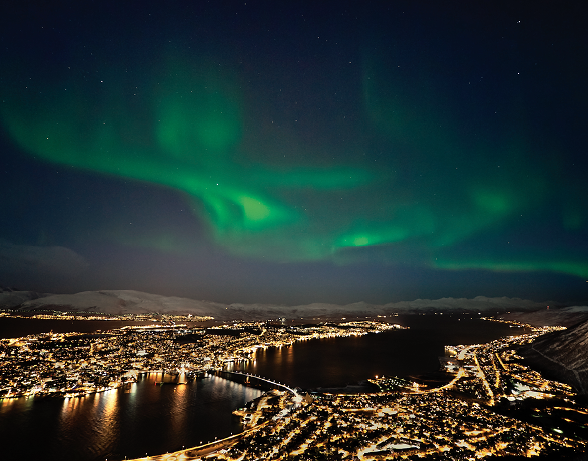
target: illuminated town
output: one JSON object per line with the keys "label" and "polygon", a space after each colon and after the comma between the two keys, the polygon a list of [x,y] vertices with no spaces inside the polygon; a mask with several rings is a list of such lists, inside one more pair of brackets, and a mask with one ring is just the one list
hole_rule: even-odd
{"label": "illuminated town", "polygon": [[361,321],[300,326],[271,325],[265,322],[243,322],[204,328],[189,329],[183,324],[169,324],[170,319],[165,319],[166,323],[142,326],[127,326],[123,328],[94,333],[45,333],[18,338],[0,339],[0,398],[11,398],[27,396],[53,396],[74,397],[117,388],[135,382],[139,373],[156,372],[177,376],[185,375],[189,378],[210,371],[223,370],[230,362],[251,360],[257,349],[271,347],[287,347],[298,341],[326,338],[357,336],[393,329],[402,329],[400,325],[368,321]]}
{"label": "illuminated town", "polygon": [[532,333],[507,337],[484,344],[447,346],[445,357],[440,359],[443,382],[424,379],[380,376],[369,378],[376,391],[362,394],[338,394],[307,392],[263,378],[232,371],[231,363],[255,359],[257,349],[271,347],[291,347],[295,342],[313,339],[365,335],[404,327],[379,320],[288,326],[275,322],[241,322],[205,328],[189,328],[184,325],[164,324],[126,327],[95,333],[45,333],[0,341],[0,398],[55,396],[70,398],[132,385],[141,373],[158,372],[180,383],[211,373],[252,384],[263,381],[273,388],[234,413],[242,419],[244,431],[225,439],[171,453],[147,457],[158,460],[223,459],[228,460],[403,459],[479,459],[490,456],[525,456],[564,454],[586,451],[588,441],[588,410],[581,405],[571,387],[548,379],[526,366],[516,352],[516,347],[530,342],[555,327],[533,328]]}

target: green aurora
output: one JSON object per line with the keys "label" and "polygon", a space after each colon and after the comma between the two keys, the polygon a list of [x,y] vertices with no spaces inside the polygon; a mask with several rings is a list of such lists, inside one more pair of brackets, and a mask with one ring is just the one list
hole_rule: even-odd
{"label": "green aurora", "polygon": [[[282,262],[303,261],[327,261],[344,264],[375,260],[388,264],[403,264],[453,270],[476,269],[503,271],[554,271],[588,278],[588,263],[565,247],[556,252],[534,248],[512,249],[504,241],[497,246],[490,236],[516,226],[526,226],[526,216],[539,213],[543,204],[558,197],[548,172],[559,170],[557,154],[533,161],[531,144],[520,134],[507,133],[492,141],[487,133],[478,138],[461,137],[460,122],[464,118],[455,112],[431,79],[425,76],[415,90],[402,75],[396,75],[366,59],[361,88],[355,89],[363,102],[362,114],[368,135],[358,135],[343,152],[332,152],[340,147],[306,141],[258,118],[237,73],[182,58],[166,62],[165,72],[152,72],[139,92],[134,93],[127,82],[113,71],[110,79],[91,81],[62,75],[48,83],[13,84],[0,108],[4,125],[16,145],[31,155],[61,165],[164,186],[185,193],[199,219],[206,223],[209,237],[232,254]],[[574,231],[583,227],[584,205],[569,200],[562,209],[560,226]],[[384,164],[362,154],[373,147],[368,137],[387,150]],[[261,139],[264,133],[273,137],[270,144]]]}

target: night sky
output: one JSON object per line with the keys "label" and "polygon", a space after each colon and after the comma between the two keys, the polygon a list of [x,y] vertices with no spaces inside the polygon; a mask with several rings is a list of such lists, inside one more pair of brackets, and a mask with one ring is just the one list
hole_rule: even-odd
{"label": "night sky", "polygon": [[420,298],[502,296],[581,303],[588,301],[588,155],[588,55],[587,8],[579,1],[547,2],[287,1],[8,1],[0,5],[0,286],[54,292],[106,289],[129,289],[223,302],[306,303],[388,302]]}

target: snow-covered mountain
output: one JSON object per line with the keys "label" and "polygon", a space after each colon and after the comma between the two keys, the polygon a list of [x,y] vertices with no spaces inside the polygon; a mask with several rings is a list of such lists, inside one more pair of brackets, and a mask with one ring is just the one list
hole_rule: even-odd
{"label": "snow-covered mountain", "polygon": [[423,299],[407,302],[401,302],[378,305],[361,302],[344,305],[321,303],[291,306],[267,304],[225,304],[185,298],[163,296],[130,290],[101,290],[69,294],[41,295],[37,293],[23,292],[0,293],[0,308],[9,309],[16,309],[20,311],[53,310],[77,312],[92,312],[108,314],[143,314],[147,313],[207,315],[220,320],[242,319],[249,320],[259,320],[283,317],[290,319],[316,317],[389,315],[395,313],[456,312],[496,314],[511,311],[526,311],[545,309],[546,304],[515,298],[491,298],[480,296],[472,299],[460,298],[444,298],[436,300]]}
{"label": "snow-covered mountain", "polygon": [[588,306],[576,306],[562,307],[558,308],[550,305],[550,308],[543,307],[543,308],[535,311],[519,312],[511,312],[500,317],[507,320],[513,320],[537,326],[561,326],[570,327],[588,319]]}
{"label": "snow-covered mountain", "polygon": [[0,287],[0,309],[12,309],[17,307],[21,305],[25,302],[31,300],[37,299],[47,295],[42,294],[32,291],[22,291],[16,290],[9,288],[4,288]]}
{"label": "snow-covered mountain", "polygon": [[75,312],[93,312],[113,315],[126,314],[146,314],[150,313],[173,314],[210,315],[217,312],[227,309],[225,305],[206,301],[199,301],[185,298],[164,296],[130,290],[102,290],[98,291],[87,291],[74,294],[52,294],[41,298],[25,301],[18,307],[19,311],[53,310]]}
{"label": "snow-covered mountain", "polygon": [[552,376],[561,381],[567,382],[572,385],[582,394],[588,394],[588,320],[570,328],[546,334],[530,345],[521,349],[522,355],[537,367],[546,371]]}

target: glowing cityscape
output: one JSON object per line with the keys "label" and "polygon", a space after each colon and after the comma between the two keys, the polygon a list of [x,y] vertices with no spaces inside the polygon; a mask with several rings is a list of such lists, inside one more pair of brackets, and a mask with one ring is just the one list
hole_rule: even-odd
{"label": "glowing cityscape", "polygon": [[[1,369],[0,394],[3,399],[38,396],[76,398],[93,393],[133,386],[141,373],[159,373],[160,381],[180,385],[213,373],[252,386],[264,385],[272,389],[233,413],[241,418],[244,429],[241,433],[176,452],[150,456],[146,459],[169,460],[224,459],[229,460],[268,459],[391,459],[413,456],[426,459],[477,459],[492,455],[529,456],[558,453],[562,450],[582,451],[586,449],[585,433],[582,438],[570,427],[583,428],[588,418],[588,410],[577,403],[572,387],[549,379],[524,364],[516,348],[560,327],[533,328],[531,333],[507,337],[483,344],[446,346],[445,357],[440,358],[442,380],[412,379],[384,376],[370,377],[375,392],[359,394],[302,391],[263,377],[234,371],[233,363],[254,360],[258,349],[291,347],[296,341],[360,335],[404,328],[379,319],[288,326],[275,322],[240,322],[205,328],[190,328],[183,324],[164,323],[123,328],[93,333],[46,333],[2,340],[0,358]],[[554,426],[540,422],[546,416],[559,422]]]}

